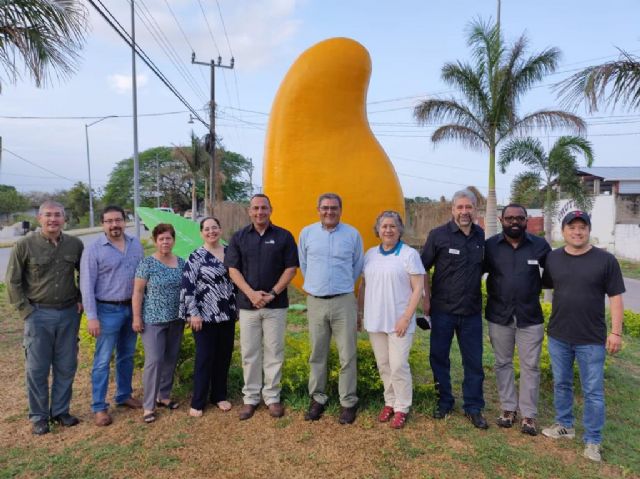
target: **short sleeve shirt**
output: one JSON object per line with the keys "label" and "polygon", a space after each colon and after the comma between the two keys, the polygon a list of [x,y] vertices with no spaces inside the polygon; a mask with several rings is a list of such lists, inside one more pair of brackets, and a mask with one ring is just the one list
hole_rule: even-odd
{"label": "short sleeve shirt", "polygon": [[574,255],[567,253],[563,247],[549,253],[543,275],[543,285],[554,289],[552,305],[552,312],[548,327],[548,336],[574,344],[602,344],[606,343],[605,296],[615,296],[625,292],[624,282],[619,264],[613,255],[594,246],[584,254]]}
{"label": "short sleeve shirt", "polygon": [[[376,332],[393,333],[397,321],[407,308],[411,297],[412,291],[410,279],[412,275],[424,275],[425,271],[417,251],[406,244],[402,244],[401,248],[395,253],[385,255],[380,252],[380,247],[378,246],[369,249],[365,255],[363,272],[365,280],[364,321],[364,327],[369,332]],[[413,333],[415,329],[415,313],[411,320],[407,333]]]}
{"label": "short sleeve shirt", "polygon": [[428,271],[433,265],[434,271],[431,283],[431,310],[444,313],[458,315],[471,315],[480,313],[482,306],[481,285],[485,236],[484,230],[477,225],[473,224],[469,235],[465,235],[453,220],[432,230],[429,234],[421,256],[424,267]]}
{"label": "short sleeve shirt", "polygon": [[[286,268],[299,267],[298,250],[294,239],[290,232],[271,223],[261,236],[251,224],[233,234],[227,248],[224,263],[227,268],[233,268],[238,269],[253,290],[269,292],[275,285]],[[289,307],[287,290],[285,289],[264,307],[273,309]],[[238,306],[242,309],[255,309],[249,299],[243,292],[238,291]]]}
{"label": "short sleeve shirt", "polygon": [[145,279],[147,282],[143,302],[143,321],[147,324],[167,323],[178,319],[178,313],[180,289],[182,274],[185,262],[182,258],[178,257],[178,265],[174,268],[166,265],[152,256],[148,256],[139,263],[135,274],[136,278]]}

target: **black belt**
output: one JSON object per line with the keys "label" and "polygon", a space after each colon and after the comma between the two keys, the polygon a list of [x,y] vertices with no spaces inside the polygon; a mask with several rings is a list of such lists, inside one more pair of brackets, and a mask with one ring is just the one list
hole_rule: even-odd
{"label": "black belt", "polygon": [[330,299],[345,295],[350,293],[340,293],[338,294],[322,296],[312,296],[318,299]]}
{"label": "black belt", "polygon": [[64,303],[50,304],[46,303],[42,303],[30,302],[31,305],[37,308],[46,309],[50,309],[61,310],[69,308],[77,304],[78,301],[75,299]]}
{"label": "black belt", "polygon": [[129,299],[118,301],[112,301],[102,300],[96,299],[96,302],[100,303],[113,305],[120,306],[131,306],[132,302],[132,301],[133,300]]}

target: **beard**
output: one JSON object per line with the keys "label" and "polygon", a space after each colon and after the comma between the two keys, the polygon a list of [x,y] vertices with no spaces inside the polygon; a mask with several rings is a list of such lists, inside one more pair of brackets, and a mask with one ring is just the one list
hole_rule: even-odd
{"label": "beard", "polygon": [[503,224],[503,233],[507,236],[512,239],[519,239],[523,237],[525,233],[526,229],[526,225],[514,227],[515,226],[504,226]]}

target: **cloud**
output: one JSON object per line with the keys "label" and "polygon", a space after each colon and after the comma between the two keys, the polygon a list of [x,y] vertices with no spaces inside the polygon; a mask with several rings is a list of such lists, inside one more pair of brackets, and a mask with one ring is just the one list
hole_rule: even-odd
{"label": "cloud", "polygon": [[[124,94],[130,92],[132,89],[132,80],[131,75],[113,74],[108,77],[108,83],[110,88],[115,91],[119,94]],[[137,74],[137,87],[140,88],[145,86],[148,82],[148,77],[143,74]]]}
{"label": "cloud", "polygon": [[[163,70],[173,70],[177,61],[184,69],[191,70],[190,59],[192,48],[196,52],[198,60],[207,61],[221,55],[224,63],[228,64],[232,52],[236,59],[239,70],[255,70],[273,61],[279,54],[281,48],[300,30],[302,23],[295,15],[304,0],[218,0],[224,21],[223,25],[217,6],[213,1],[203,2],[204,14],[197,3],[183,0],[171,0],[169,9],[165,0],[147,0],[137,6],[136,27],[136,41],[154,61],[163,66]],[[91,11],[95,33],[103,40],[124,46],[122,42],[96,13]],[[130,13],[128,9],[112,9],[113,13],[122,25],[130,26]],[[230,42],[225,37],[225,28]],[[172,56],[171,62],[166,55]]]}

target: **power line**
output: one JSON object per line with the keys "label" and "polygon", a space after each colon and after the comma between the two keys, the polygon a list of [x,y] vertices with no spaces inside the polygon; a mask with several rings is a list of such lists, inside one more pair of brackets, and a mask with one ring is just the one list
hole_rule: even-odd
{"label": "power line", "polygon": [[220,56],[220,50],[214,37],[212,29],[208,20],[204,9],[201,0],[198,0],[198,3],[208,30],[208,31],[213,42],[215,48],[217,52],[218,56]]}
{"label": "power line", "polygon": [[[143,8],[136,9],[136,14],[158,45],[185,81],[197,96],[199,96],[201,101],[204,101],[205,95],[204,91],[187,68],[184,62],[179,55],[168,38],[164,33],[148,7],[143,0],[138,0],[139,5]],[[123,1],[128,2],[128,0]]]}
{"label": "power line", "polygon": [[6,152],[21,160],[53,175],[57,177],[73,183],[75,183],[79,180],[76,180],[63,176],[36,163],[21,156],[6,148],[2,148],[2,151]]}
{"label": "power line", "polygon": [[133,44],[132,40],[129,34],[119,22],[100,0],[97,1],[105,11],[103,12],[94,0],[87,0],[95,9],[125,42],[130,47],[134,48],[136,53],[151,70],[179,100],[182,104],[183,103],[196,118],[205,125],[208,125],[197,112],[177,90],[138,44]]}

